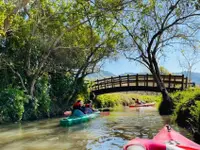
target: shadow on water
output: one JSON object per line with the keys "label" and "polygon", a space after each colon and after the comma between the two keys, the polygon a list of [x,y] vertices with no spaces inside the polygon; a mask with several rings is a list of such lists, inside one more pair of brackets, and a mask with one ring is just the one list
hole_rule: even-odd
{"label": "shadow on water", "polygon": [[[68,150],[66,149],[75,150],[112,150],[110,149],[120,150],[127,142],[133,138],[137,137],[144,138],[151,138],[162,128],[164,124],[169,123],[169,116],[160,117],[158,113],[155,108],[147,108],[131,109],[127,108],[120,112],[112,112],[108,115],[102,116],[93,120],[89,122],[64,128],[59,126],[59,122],[60,118],[50,119],[32,122],[25,122],[21,124],[15,124],[4,126],[0,126],[0,149],[3,150]],[[187,132],[173,125],[172,127],[184,134],[185,136]]]}

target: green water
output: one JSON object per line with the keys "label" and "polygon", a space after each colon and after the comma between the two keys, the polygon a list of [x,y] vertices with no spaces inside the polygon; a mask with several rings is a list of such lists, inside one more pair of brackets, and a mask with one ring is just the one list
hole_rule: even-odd
{"label": "green water", "polygon": [[[130,140],[135,137],[146,138],[152,138],[158,131],[165,124],[169,122],[169,116],[161,117],[159,115],[155,108],[146,108],[137,108],[139,109],[131,108],[126,108],[119,112],[112,112],[108,115],[102,116],[95,119],[89,122],[65,128],[59,126],[59,122],[60,118],[50,119],[32,122],[26,122],[21,124],[1,125],[0,128],[0,150],[121,150],[126,143]],[[174,125],[171,126],[178,131],[187,136],[188,136],[186,130],[181,129]]]}

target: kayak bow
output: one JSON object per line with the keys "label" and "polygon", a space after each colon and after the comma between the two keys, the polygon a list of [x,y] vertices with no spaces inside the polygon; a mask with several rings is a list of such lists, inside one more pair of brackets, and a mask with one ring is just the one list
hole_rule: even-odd
{"label": "kayak bow", "polygon": [[128,142],[128,144],[124,146],[124,150],[200,150],[200,145],[188,139],[182,135],[171,128],[170,126],[166,125],[166,126],[162,128],[158,134],[151,140],[148,139],[144,139],[136,138]]}

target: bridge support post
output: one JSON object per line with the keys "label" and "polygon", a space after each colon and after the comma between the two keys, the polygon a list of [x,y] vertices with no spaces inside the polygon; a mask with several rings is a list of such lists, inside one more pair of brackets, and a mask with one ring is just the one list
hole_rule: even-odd
{"label": "bridge support post", "polygon": [[181,89],[184,90],[184,75],[182,75],[182,85]]}
{"label": "bridge support post", "polygon": [[136,74],[136,87],[138,87],[138,74]]}
{"label": "bridge support post", "polygon": [[129,73],[127,76],[127,82],[128,88],[130,86],[129,81]]}
{"label": "bridge support post", "polygon": [[119,78],[120,88],[122,86],[121,81],[121,76],[119,76]]}
{"label": "bridge support post", "polygon": [[147,88],[148,86],[148,74],[146,74],[146,82],[145,80],[146,83]]}
{"label": "bridge support post", "polygon": [[169,90],[171,86],[171,74],[169,74],[168,85]]}
{"label": "bridge support post", "polygon": [[97,87],[98,85],[97,90],[99,90],[99,82],[97,78],[97,82],[96,80],[97,84]]}
{"label": "bridge support post", "polygon": [[114,86],[113,81],[113,77],[111,75],[111,83],[112,89]]}
{"label": "bridge support post", "polygon": [[187,89],[188,83],[188,77],[186,77],[185,89],[186,87]]}
{"label": "bridge support post", "polygon": [[106,81],[107,81],[104,77],[104,89],[106,89],[107,85]]}

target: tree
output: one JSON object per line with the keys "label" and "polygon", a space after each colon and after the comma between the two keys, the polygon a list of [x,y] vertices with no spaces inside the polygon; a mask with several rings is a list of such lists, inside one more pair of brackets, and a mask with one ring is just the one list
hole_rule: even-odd
{"label": "tree", "polygon": [[183,60],[179,59],[179,63],[180,67],[184,69],[185,71],[186,69],[187,75],[188,79],[189,77],[189,82],[193,81],[192,80],[191,75],[192,71],[194,68],[194,66],[200,62],[199,53],[198,51],[194,51],[188,50],[190,51],[186,50],[182,50],[181,52],[183,59],[181,59]]}
{"label": "tree", "polygon": [[0,2],[0,6],[6,6],[4,10],[7,10],[3,12],[6,12],[6,15],[4,15],[5,17],[0,19],[3,19],[1,20],[3,23],[3,28],[2,28],[4,32],[7,32],[9,29],[12,23],[13,17],[14,16],[18,13],[20,9],[24,9],[25,12],[28,13],[27,10],[26,6],[30,3],[30,0],[20,0],[16,1],[12,0],[6,0],[3,2],[4,1]]}
{"label": "tree", "polygon": [[[54,53],[52,53],[56,59],[56,63],[55,65],[61,68],[68,68],[68,70],[74,78],[74,82],[72,90],[70,95],[67,100],[67,105],[69,101],[73,102],[74,97],[79,92],[77,87],[83,80],[87,75],[95,72],[100,69],[98,63],[106,58],[110,57],[116,50],[116,46],[118,42],[122,37],[122,32],[117,30],[118,26],[116,21],[111,20],[105,12],[103,12],[91,3],[83,3],[75,2],[73,7],[80,8],[78,13],[83,15],[83,17],[88,21],[83,25],[78,27],[74,33],[73,31],[73,40],[76,42],[71,41],[70,46],[69,44]],[[97,16],[91,18],[90,15]]]}
{"label": "tree", "polygon": [[[77,86],[81,84],[86,75],[95,71],[98,66],[98,62],[111,55],[115,50],[118,39],[122,37],[120,33],[116,30],[117,26],[116,21],[110,20],[100,9],[95,9],[95,5],[91,4],[84,0],[67,2],[64,0],[60,0],[56,2],[52,2],[47,0],[42,1],[37,1],[30,3],[27,10],[21,9],[18,12],[12,20],[12,24],[8,25],[12,28],[12,35],[6,36],[2,46],[1,44],[1,59],[3,63],[1,69],[4,67],[9,69],[17,82],[21,84],[20,87],[30,95],[34,101],[35,91],[35,86],[39,78],[44,75],[45,72],[64,73],[69,72],[73,78],[73,83],[70,91],[70,95],[66,101],[69,102],[78,92]],[[18,84],[12,86],[20,86]],[[34,102],[37,106],[36,102]]]}
{"label": "tree", "polygon": [[181,0],[170,1],[166,0],[162,1],[154,0],[149,1],[131,1],[124,5],[124,10],[120,17],[116,17],[113,12],[113,15],[118,22],[123,26],[126,31],[126,37],[120,48],[124,51],[127,58],[138,62],[142,64],[148,68],[153,75],[154,78],[163,97],[163,101],[160,107],[160,114],[170,114],[172,111],[172,101],[164,84],[160,76],[160,73],[158,61],[158,57],[164,53],[172,46],[181,42],[185,44],[191,44],[197,41],[195,38],[195,34],[197,33],[199,25],[199,18],[200,13],[196,6],[199,4],[195,1]]}

